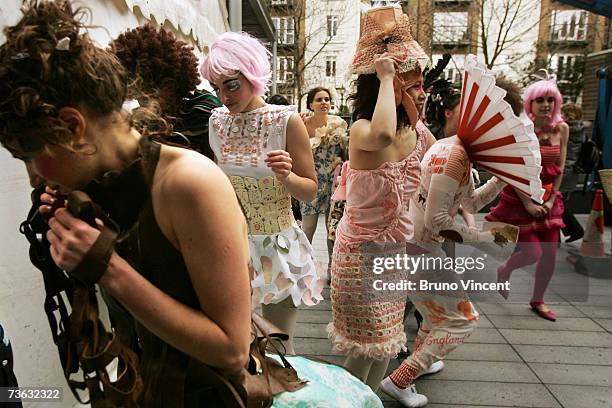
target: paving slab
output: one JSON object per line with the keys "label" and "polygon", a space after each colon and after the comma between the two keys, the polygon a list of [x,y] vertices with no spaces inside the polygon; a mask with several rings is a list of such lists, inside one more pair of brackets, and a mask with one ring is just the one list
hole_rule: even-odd
{"label": "paving slab", "polygon": [[[471,404],[448,404],[428,403],[426,408],[508,408],[508,406],[477,405]],[[379,396],[380,396],[385,408],[404,408],[399,402],[392,400],[386,400],[387,396],[381,392],[379,392]],[[529,408],[527,407],[521,407],[513,405],[512,408]]]}
{"label": "paving slab", "polygon": [[588,286],[578,286],[570,284],[566,285],[551,285],[548,289],[553,291],[558,294],[563,296],[568,295],[576,294],[577,295],[585,295],[583,294],[598,296],[612,296],[612,286],[596,286],[592,285]]}
{"label": "paving slab", "polygon": [[[498,303],[478,302],[477,305],[479,309],[488,316],[493,315],[516,316],[534,316],[534,313],[531,309],[528,304],[516,303]],[[585,314],[578,309],[580,308],[570,305],[555,305],[554,310],[558,317],[585,317]]]}
{"label": "paving slab", "polygon": [[321,338],[327,339],[328,338],[326,330],[327,323],[309,323],[307,324],[298,324],[296,328],[295,337]]}
{"label": "paving slab", "polygon": [[476,406],[485,405],[507,407],[513,406],[536,407],[561,407],[544,385],[538,384],[494,382],[454,381],[443,380],[439,381],[424,381],[417,382],[417,388],[419,392],[427,395],[431,403]]}
{"label": "paving slab", "polygon": [[551,322],[539,317],[532,313],[532,316],[511,316],[489,315],[487,316],[497,329],[505,328],[514,329],[558,330],[585,331],[603,331],[601,327],[595,323],[592,319],[586,318],[576,318],[572,317],[562,318],[558,318],[556,322]]}
{"label": "paving slab", "polygon": [[294,337],[294,345],[296,354],[301,355],[313,355],[332,356],[336,354],[332,352],[332,347],[331,342],[327,339],[308,338],[304,338]]}
{"label": "paving slab", "polygon": [[331,320],[331,312],[326,310],[314,310],[300,309],[297,314],[297,318],[298,326],[300,322],[301,323],[329,323]]}
{"label": "paving slab", "polygon": [[[470,294],[470,298],[478,302],[480,301],[500,303],[504,303],[508,302],[513,303],[523,303],[527,304],[531,300],[532,292],[518,293],[510,292],[509,298],[506,300],[499,296],[488,293],[483,295],[481,294]],[[545,302],[551,304],[560,302],[565,303],[569,301],[559,294],[551,292],[547,292],[545,296]],[[576,298],[575,301],[585,301],[586,297],[585,299],[581,298]]]}
{"label": "paving slab", "polygon": [[593,318],[603,318],[612,319],[612,307],[600,306],[577,305],[574,307],[583,313],[588,317]]}
{"label": "paving slab", "polygon": [[464,381],[493,382],[535,383],[540,382],[526,364],[522,362],[502,362],[480,361],[450,360],[446,360],[444,370],[436,374],[422,377],[423,381],[453,380],[460,379]]}
{"label": "paving slab", "polygon": [[612,334],[612,319],[600,319],[598,318],[593,320],[597,323],[604,329],[608,332],[611,332]]}
{"label": "paving slab", "polygon": [[577,306],[579,305],[598,306],[612,306],[612,296],[608,295],[589,295],[588,297],[584,298],[568,295],[563,295],[564,299],[569,302]]}
{"label": "paving slab", "polygon": [[499,362],[517,362],[521,361],[520,356],[514,351],[510,345],[504,344],[492,344],[470,343],[465,343],[461,345],[448,356],[447,359],[452,360],[484,361]]}
{"label": "paving slab", "polygon": [[528,362],[539,363],[579,364],[596,365],[612,365],[612,348],[588,347],[545,346],[527,345],[515,345],[514,347],[524,361]]}
{"label": "paving slab", "polygon": [[612,366],[600,366],[572,364],[556,364],[534,363],[529,363],[529,367],[533,370],[542,382],[546,384],[571,385],[597,386],[612,387]]}
{"label": "paving slab", "polygon": [[560,331],[548,330],[503,329],[499,329],[500,333],[510,344],[523,345],[543,345],[566,346],[595,347],[612,347],[612,334],[605,332]]}
{"label": "paving slab", "polygon": [[549,385],[548,388],[561,403],[564,408],[608,408],[612,407],[612,388],[608,387],[583,386],[569,385]]}

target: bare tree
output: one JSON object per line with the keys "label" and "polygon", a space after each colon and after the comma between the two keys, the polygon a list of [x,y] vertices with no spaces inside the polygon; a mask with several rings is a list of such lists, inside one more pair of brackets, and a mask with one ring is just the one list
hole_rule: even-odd
{"label": "bare tree", "polygon": [[[479,27],[480,46],[484,61],[488,68],[493,68],[501,55],[507,55],[509,50],[516,50],[517,45],[525,41],[526,35],[536,30],[543,16],[539,15],[541,2],[536,0],[476,0],[480,22]],[[532,51],[526,46],[523,52],[514,51],[506,62],[512,64]]]}
{"label": "bare tree", "polygon": [[[284,19],[284,27],[278,27],[280,36],[278,56],[292,57],[292,64],[288,67],[291,74],[290,79],[283,84],[285,89],[291,88],[297,100],[298,107],[301,111],[301,99],[307,92],[308,88],[305,82],[304,72],[308,69],[315,67],[319,57],[326,49],[329,43],[333,40],[335,33],[348,19],[347,7],[337,7],[342,6],[342,2],[331,2],[319,0],[267,0],[270,11],[273,19],[280,18]],[[291,32],[287,38],[287,31]],[[333,20],[329,19],[333,14]],[[283,40],[287,40],[283,45]]]}

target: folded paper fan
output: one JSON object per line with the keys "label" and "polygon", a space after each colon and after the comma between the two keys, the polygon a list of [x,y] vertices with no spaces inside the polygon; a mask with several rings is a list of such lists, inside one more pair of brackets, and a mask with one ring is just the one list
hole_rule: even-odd
{"label": "folded paper fan", "polygon": [[475,56],[467,55],[460,105],[460,116],[457,134],[462,141],[472,162],[528,195],[538,203],[542,203],[544,192],[540,179],[541,159],[538,139],[534,132],[533,124],[527,117],[518,117],[514,114],[510,105],[503,99],[507,92],[495,85],[495,76],[486,66],[478,62]]}

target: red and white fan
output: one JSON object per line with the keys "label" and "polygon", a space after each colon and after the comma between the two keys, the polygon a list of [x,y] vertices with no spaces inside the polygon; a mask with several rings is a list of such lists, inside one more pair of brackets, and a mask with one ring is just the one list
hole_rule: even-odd
{"label": "red and white fan", "polygon": [[506,94],[504,90],[495,85],[495,76],[484,64],[477,62],[475,55],[467,55],[460,105],[460,116],[457,135],[463,142],[471,161],[529,196],[538,203],[543,203],[544,190],[540,181],[541,159],[538,139],[534,132],[534,125],[526,116],[518,117],[514,114],[510,105],[503,99]]}

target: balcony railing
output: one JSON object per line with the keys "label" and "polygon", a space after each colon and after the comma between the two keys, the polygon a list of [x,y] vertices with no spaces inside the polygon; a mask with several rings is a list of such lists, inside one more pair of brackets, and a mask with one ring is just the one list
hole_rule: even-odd
{"label": "balcony railing", "polygon": [[266,2],[270,7],[289,8],[293,7],[295,3],[296,0],[267,0]]}
{"label": "balcony railing", "polygon": [[474,0],[433,0],[434,7],[435,6],[448,6],[463,5],[467,5],[471,4]]}
{"label": "balcony railing", "polygon": [[553,43],[568,43],[566,42],[578,43],[587,41],[587,33],[586,26],[581,26],[565,24],[560,24],[552,27],[551,32],[551,36],[550,41]]}
{"label": "balcony railing", "polygon": [[471,36],[471,30],[464,26],[438,26],[434,28],[434,31],[432,40],[432,44],[437,45],[466,45],[470,44]]}

